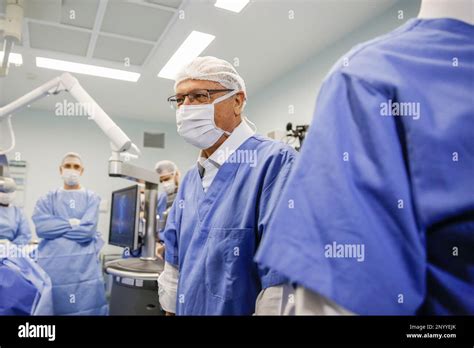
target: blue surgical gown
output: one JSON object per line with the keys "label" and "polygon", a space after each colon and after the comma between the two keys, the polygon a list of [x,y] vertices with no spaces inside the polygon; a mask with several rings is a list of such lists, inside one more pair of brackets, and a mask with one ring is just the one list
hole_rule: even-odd
{"label": "blue surgical gown", "polygon": [[[38,237],[42,238],[38,250],[38,262],[51,277],[53,288],[54,311],[56,315],[108,315],[108,306],[106,302],[104,282],[98,255],[103,243],[97,232],[100,198],[93,192],[85,189],[77,190],[70,190],[58,189],[49,192],[37,202],[32,218],[35,224]],[[73,218],[81,220],[80,225],[72,228],[68,220]]]}
{"label": "blue surgical gown", "polygon": [[29,227],[28,222],[22,211],[19,207],[14,206],[10,206],[6,207],[0,206],[0,239],[6,239],[12,242],[12,243],[20,245],[27,244],[31,238],[31,232]]}
{"label": "blue surgical gown", "polygon": [[260,136],[253,136],[242,144],[237,151],[256,154],[254,164],[244,163],[230,159],[221,166],[206,193],[203,189],[201,179],[197,166],[190,170],[183,179],[170,212],[165,230],[165,261],[179,268],[180,275],[178,283],[176,311],[178,315],[250,315],[254,312],[257,295],[263,289],[284,283],[286,280],[279,273],[266,269],[260,269],[253,259],[260,241],[267,231],[267,226],[286,181],[296,154],[293,149],[285,145]]}
{"label": "blue surgical gown", "polygon": [[2,251],[0,254],[0,315],[53,315],[53,310],[52,291],[51,280],[44,270],[31,258],[18,250],[18,255],[11,255],[15,252],[10,249],[7,253],[7,245],[2,245]]}
{"label": "blue surgical gown", "polygon": [[291,280],[359,314],[474,314],[474,26],[452,19],[419,20],[414,18],[393,32],[355,48],[338,63],[326,79],[320,92],[309,133],[269,229],[269,233],[257,255],[257,261],[282,273]]}

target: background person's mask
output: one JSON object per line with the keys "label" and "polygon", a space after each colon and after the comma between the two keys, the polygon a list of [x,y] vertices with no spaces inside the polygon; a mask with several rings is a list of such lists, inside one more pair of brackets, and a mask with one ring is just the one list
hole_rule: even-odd
{"label": "background person's mask", "polygon": [[71,186],[75,186],[79,184],[79,180],[80,174],[78,171],[69,169],[63,169],[62,177],[66,185]]}
{"label": "background person's mask", "polygon": [[178,134],[184,138],[189,143],[201,149],[206,149],[214,145],[223,134],[231,135],[229,133],[217,127],[214,120],[214,105],[224,100],[229,98],[240,91],[233,91],[218,98],[212,104],[187,105],[183,105],[179,107],[176,112],[177,128]]}
{"label": "background person's mask", "polygon": [[15,192],[5,193],[0,192],[0,204],[4,205],[8,205],[12,204],[15,198]]}
{"label": "background person's mask", "polygon": [[162,186],[165,192],[169,195],[173,194],[175,192],[176,188],[177,187],[175,182],[174,179],[172,180],[166,181],[162,183]]}

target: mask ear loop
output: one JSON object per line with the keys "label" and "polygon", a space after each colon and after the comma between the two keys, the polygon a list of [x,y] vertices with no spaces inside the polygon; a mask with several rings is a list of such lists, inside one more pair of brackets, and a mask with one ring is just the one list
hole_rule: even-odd
{"label": "mask ear loop", "polygon": [[225,134],[229,136],[231,135],[231,132],[226,131],[216,126],[214,117],[215,111],[215,104],[217,104],[224,100],[225,100],[240,92],[239,90],[235,90],[233,91],[228,93],[216,99],[213,103],[207,105],[211,105],[212,107],[212,116],[213,114],[212,120],[213,124],[216,129],[221,131]]}
{"label": "mask ear loop", "polygon": [[252,122],[245,116],[242,117],[244,117],[244,121],[251,127],[254,132],[257,132],[257,126]]}

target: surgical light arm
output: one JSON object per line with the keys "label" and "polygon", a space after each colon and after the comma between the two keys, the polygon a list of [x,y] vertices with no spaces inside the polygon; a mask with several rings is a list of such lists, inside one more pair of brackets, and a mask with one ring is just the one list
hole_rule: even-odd
{"label": "surgical light arm", "polygon": [[128,137],[81,86],[76,78],[69,73],[65,73],[60,76],[49,81],[25,95],[5,106],[0,108],[0,120],[5,117],[35,101],[48,95],[57,94],[63,91],[68,91],[89,114],[90,118],[96,123],[106,136],[110,139],[113,152],[118,153],[128,151],[131,147],[138,153],[140,153],[139,149],[131,141]]}
{"label": "surgical light arm", "polygon": [[[132,148],[140,155],[140,150],[114,122],[83,88],[75,77],[68,73],[65,73],[60,76],[46,83],[25,95],[5,106],[0,108],[0,123],[3,118],[8,117],[14,112],[41,98],[50,95],[57,94],[63,91],[69,92],[87,112],[90,117],[110,140],[112,151],[112,155],[109,161],[109,176],[122,178],[145,184],[146,208],[146,214],[147,218],[144,242],[142,249],[142,259],[152,261],[156,260],[155,251],[156,211],[157,193],[159,181],[159,177],[156,172],[141,168],[125,162],[122,157],[135,157],[134,154],[124,153]],[[11,183],[0,175],[0,180],[6,180],[4,184],[0,181],[5,187]]]}

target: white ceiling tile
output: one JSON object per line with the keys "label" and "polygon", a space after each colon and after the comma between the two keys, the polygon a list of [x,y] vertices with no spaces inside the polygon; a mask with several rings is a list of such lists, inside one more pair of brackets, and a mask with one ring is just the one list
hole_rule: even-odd
{"label": "white ceiling tile", "polygon": [[24,0],[24,13],[25,17],[47,21],[59,23],[61,16],[61,0]]}
{"label": "white ceiling tile", "polygon": [[157,41],[161,35],[173,15],[173,12],[152,8],[154,7],[145,6],[119,1],[109,1],[107,7],[102,26],[101,31],[123,35],[153,41]]}
{"label": "white ceiling tile", "polygon": [[62,0],[61,19],[61,23],[73,26],[84,28],[92,29],[95,21],[99,0]]}
{"label": "white ceiling tile", "polygon": [[102,35],[100,35],[97,40],[96,47],[94,51],[93,57],[97,58],[125,63],[127,57],[131,65],[141,66],[153,47],[152,45],[147,44],[113,37],[109,37]]}
{"label": "white ceiling tile", "polygon": [[49,50],[81,56],[86,56],[88,46],[90,38],[90,34],[86,32],[47,25],[30,22],[29,25],[30,47],[38,49]]}

